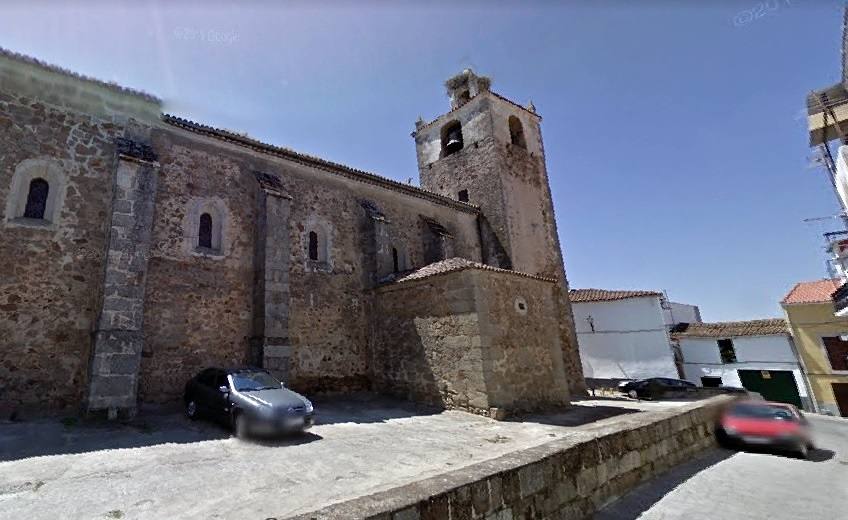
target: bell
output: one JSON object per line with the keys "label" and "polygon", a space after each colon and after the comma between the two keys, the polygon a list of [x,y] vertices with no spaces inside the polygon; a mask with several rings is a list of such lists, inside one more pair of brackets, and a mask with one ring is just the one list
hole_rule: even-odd
{"label": "bell", "polygon": [[463,148],[461,131],[458,127],[449,133],[447,141],[445,148],[448,154],[453,153]]}

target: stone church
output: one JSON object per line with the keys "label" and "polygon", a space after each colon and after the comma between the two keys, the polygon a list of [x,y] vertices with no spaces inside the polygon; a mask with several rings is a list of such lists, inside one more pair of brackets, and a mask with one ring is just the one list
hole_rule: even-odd
{"label": "stone church", "polygon": [[532,105],[522,106],[490,90],[490,80],[466,70],[446,82],[451,109],[430,122],[419,120],[412,135],[418,157],[420,188],[162,112],[159,98],[81,75],[0,49],[0,362],[0,403],[13,409],[68,409],[111,416],[133,415],[141,404],[179,401],[186,380],[206,366],[259,365],[272,370],[291,387],[305,393],[373,391],[423,403],[499,417],[512,412],[568,405],[570,395],[585,391],[540,131],[540,117]]}

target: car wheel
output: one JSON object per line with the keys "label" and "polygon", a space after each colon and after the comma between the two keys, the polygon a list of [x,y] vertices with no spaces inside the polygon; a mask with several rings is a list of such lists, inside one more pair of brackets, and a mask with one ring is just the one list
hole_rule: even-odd
{"label": "car wheel", "polygon": [[186,403],[185,410],[186,416],[191,420],[196,420],[198,415],[197,410],[197,403],[193,400],[188,400]]}
{"label": "car wheel", "polygon": [[247,438],[248,434],[248,424],[247,417],[242,413],[238,413],[235,417],[234,424],[234,428],[235,436],[239,439],[243,440]]}
{"label": "car wheel", "polygon": [[638,399],[638,394],[636,390],[631,390],[628,392],[628,396],[634,399]]}
{"label": "car wheel", "polygon": [[723,428],[719,427],[715,429],[715,435],[717,443],[720,447],[727,449],[730,448],[730,441],[729,437]]}
{"label": "car wheel", "polygon": [[808,444],[801,444],[797,450],[796,452],[799,458],[802,459],[807,459],[809,454],[809,449],[807,445]]}

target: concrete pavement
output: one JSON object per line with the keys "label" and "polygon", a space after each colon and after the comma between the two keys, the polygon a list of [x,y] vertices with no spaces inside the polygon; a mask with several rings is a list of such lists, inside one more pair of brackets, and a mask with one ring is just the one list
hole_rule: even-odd
{"label": "concrete pavement", "polygon": [[595,520],[623,520],[639,518],[646,520],[734,520],[745,519],[796,520],[800,518],[808,520],[848,518],[848,419],[810,417],[818,450],[810,453],[810,461],[766,452],[750,453],[716,449],[695,460],[677,467],[666,474],[643,484],[596,514]]}
{"label": "concrete pavement", "polygon": [[178,415],[149,417],[133,425],[85,425],[46,420],[0,425],[0,519],[193,518],[248,519],[281,518],[402,485],[573,434],[584,424],[615,420],[615,416],[683,404],[604,400],[584,401],[567,413],[500,422],[461,412],[426,413],[399,402],[380,400],[316,402],[320,422],[302,439],[262,444],[239,441],[217,426],[201,422],[192,423]]}

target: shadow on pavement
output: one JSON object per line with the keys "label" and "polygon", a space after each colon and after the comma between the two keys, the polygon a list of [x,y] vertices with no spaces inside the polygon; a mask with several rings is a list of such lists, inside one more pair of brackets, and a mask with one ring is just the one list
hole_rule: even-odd
{"label": "shadow on pavement", "polygon": [[41,456],[82,453],[103,450],[137,448],[169,443],[178,444],[227,439],[231,436],[229,431],[214,423],[202,421],[192,422],[178,414],[142,416],[128,423],[110,423],[103,421],[82,421],[75,418],[44,418],[35,420],[0,424],[0,461],[9,461]]}
{"label": "shadow on pavement", "polygon": [[597,520],[632,520],[637,518],[659,501],[668,493],[700,472],[713,466],[732,456],[736,452],[719,448],[710,450],[702,456],[679,465],[662,474],[647,481],[636,487],[619,499],[596,513],[593,518]]}
{"label": "shadow on pavement", "polygon": [[642,412],[638,409],[613,406],[588,406],[574,405],[567,410],[560,412],[541,414],[530,414],[517,416],[508,418],[507,421],[516,422],[532,422],[550,425],[574,427],[621,415]]}
{"label": "shadow on pavement", "polygon": [[[24,421],[0,422],[0,462],[19,460],[33,457],[82,453],[105,450],[138,448],[166,444],[185,444],[228,439],[232,437],[231,431],[219,423],[204,420],[190,421],[175,407],[144,407],[138,417],[128,422],[87,421],[72,417],[43,417]],[[393,419],[435,414],[442,410],[426,409],[404,402],[376,396],[363,395],[344,399],[322,398],[316,399],[316,424],[355,423],[379,423]],[[276,439],[255,439],[248,441],[269,447],[285,447],[321,440],[319,435],[308,432],[301,436],[289,436]]]}
{"label": "shadow on pavement", "polygon": [[[780,450],[772,448],[755,446],[744,446],[746,447],[737,449],[737,451],[743,451],[749,453],[763,454],[770,455],[781,456],[791,458],[798,458],[796,454],[785,450]],[[829,449],[815,448],[817,449],[810,450],[806,459],[805,460],[809,462],[825,462],[830,460],[835,456],[835,452]]]}
{"label": "shadow on pavement", "polygon": [[445,409],[429,406],[425,406],[371,394],[361,394],[363,395],[346,396],[343,400],[330,397],[323,397],[312,399],[316,412],[316,424],[320,425],[350,423],[362,424],[373,423],[381,423],[394,419],[431,415],[442,413]]}
{"label": "shadow on pavement", "polygon": [[276,438],[253,438],[247,441],[248,442],[264,447],[274,448],[275,447],[284,447],[302,445],[323,439],[321,436],[310,432],[306,432],[301,434]]}

